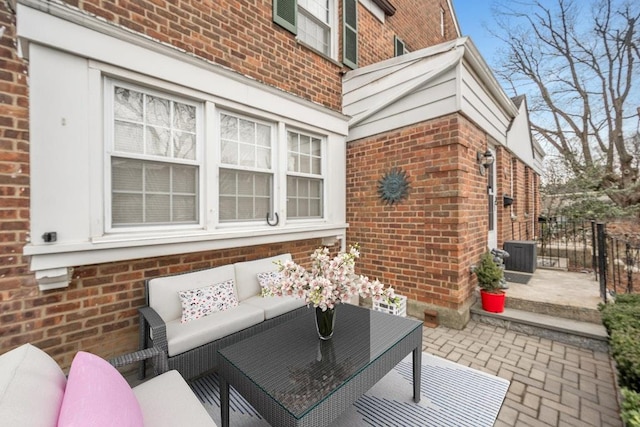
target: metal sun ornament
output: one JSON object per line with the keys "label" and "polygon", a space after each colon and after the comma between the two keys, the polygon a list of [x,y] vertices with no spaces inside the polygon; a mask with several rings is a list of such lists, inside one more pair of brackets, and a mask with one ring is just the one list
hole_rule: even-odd
{"label": "metal sun ornament", "polygon": [[393,168],[383,176],[378,182],[378,192],[379,196],[386,204],[391,205],[398,203],[404,198],[408,197],[409,188],[410,188],[406,173],[399,168]]}

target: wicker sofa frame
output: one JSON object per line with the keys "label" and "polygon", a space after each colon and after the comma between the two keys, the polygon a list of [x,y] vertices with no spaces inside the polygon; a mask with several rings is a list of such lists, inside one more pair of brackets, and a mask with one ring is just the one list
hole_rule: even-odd
{"label": "wicker sofa frame", "polygon": [[[295,318],[309,309],[305,306],[298,308],[221,338],[174,356],[169,357],[165,322],[155,310],[149,306],[149,283],[151,279],[146,279],[145,284],[145,292],[146,306],[139,309],[139,350],[154,348],[160,351],[160,355],[154,358],[154,369],[156,373],[162,373],[168,370],[175,369],[186,379],[193,379],[209,371],[216,370],[219,364],[218,350],[261,332],[274,326]],[[148,360],[141,360],[139,366],[138,377],[143,380],[146,372]],[[196,270],[177,274],[182,275],[191,273]]]}

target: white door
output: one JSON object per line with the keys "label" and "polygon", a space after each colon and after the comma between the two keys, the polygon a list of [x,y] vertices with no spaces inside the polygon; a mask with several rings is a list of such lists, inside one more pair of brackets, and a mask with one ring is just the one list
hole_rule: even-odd
{"label": "white door", "polygon": [[[487,169],[486,178],[487,176],[487,202],[488,228],[487,245],[489,249],[497,248],[497,209],[496,172],[496,160]],[[496,159],[496,155],[495,150],[490,149],[494,159]]]}

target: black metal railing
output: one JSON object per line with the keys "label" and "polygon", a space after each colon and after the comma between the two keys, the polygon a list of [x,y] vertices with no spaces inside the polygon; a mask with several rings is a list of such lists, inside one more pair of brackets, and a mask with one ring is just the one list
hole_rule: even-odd
{"label": "black metal railing", "polygon": [[602,299],[606,302],[608,294],[629,293],[640,293],[640,243],[636,240],[620,238],[607,233],[606,224],[588,220],[573,221],[562,218],[539,218],[537,234],[538,267],[559,268],[571,271],[592,272],[600,285],[600,292]]}
{"label": "black metal railing", "polygon": [[591,221],[571,221],[561,218],[539,218],[537,235],[538,239],[538,266],[545,267],[566,269],[570,271],[592,272],[596,269],[593,250],[595,230]]}

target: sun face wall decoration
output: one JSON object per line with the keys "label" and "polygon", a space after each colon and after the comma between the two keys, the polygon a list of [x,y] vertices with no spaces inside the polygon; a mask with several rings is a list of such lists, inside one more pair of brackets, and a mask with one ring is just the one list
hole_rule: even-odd
{"label": "sun face wall decoration", "polygon": [[392,205],[399,202],[408,197],[410,187],[406,173],[400,168],[395,168],[395,167],[383,175],[383,176],[378,182],[378,194],[380,198],[385,204]]}

